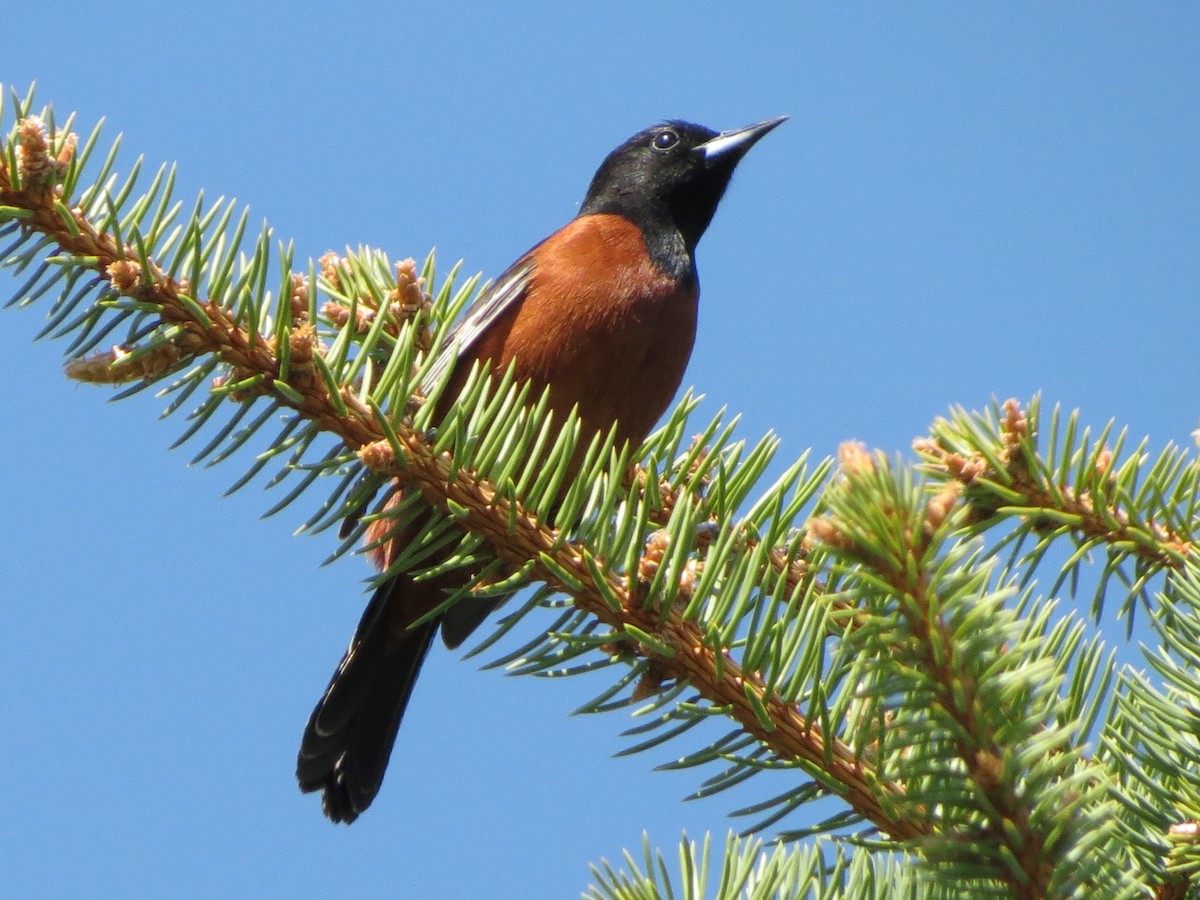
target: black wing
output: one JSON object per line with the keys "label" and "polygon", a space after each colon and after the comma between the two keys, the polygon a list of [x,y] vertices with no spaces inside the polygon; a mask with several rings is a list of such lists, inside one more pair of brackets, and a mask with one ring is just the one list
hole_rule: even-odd
{"label": "black wing", "polygon": [[[460,358],[468,353],[479,338],[498,317],[521,300],[530,283],[535,266],[531,256],[527,254],[507,270],[480,294],[448,334],[434,361],[422,380],[421,393],[427,396],[435,390],[449,370],[455,366]],[[343,521],[339,530],[339,538],[345,540],[358,526],[361,518],[376,494],[372,493],[351,513]]]}
{"label": "black wing", "polygon": [[447,373],[473,346],[483,333],[506,311],[521,300],[530,284],[535,266],[532,256],[527,254],[495,280],[472,304],[451,330],[433,363],[422,380],[422,392],[427,394],[439,384]]}

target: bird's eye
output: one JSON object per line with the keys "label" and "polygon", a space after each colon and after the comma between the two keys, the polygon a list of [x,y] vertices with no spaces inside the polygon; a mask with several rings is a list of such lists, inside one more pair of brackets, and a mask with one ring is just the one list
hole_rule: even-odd
{"label": "bird's eye", "polygon": [[662,151],[671,150],[679,141],[679,134],[673,130],[668,129],[658,133],[654,138],[652,142],[652,146],[655,150]]}

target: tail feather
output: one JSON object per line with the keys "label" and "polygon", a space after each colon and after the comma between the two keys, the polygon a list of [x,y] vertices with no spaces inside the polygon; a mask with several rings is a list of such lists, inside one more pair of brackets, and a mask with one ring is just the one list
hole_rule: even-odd
{"label": "tail feather", "polygon": [[408,580],[396,577],[378,588],[369,603],[350,646],[310,718],[303,737],[297,763],[297,777],[302,791],[323,791],[323,809],[332,821],[351,823],[371,804],[381,784],[396,736],[423,661],[439,625],[435,619],[398,634],[391,620],[394,607]]}
{"label": "tail feather", "polygon": [[441,620],[441,631],[444,643],[451,650],[457,649],[489,615],[509,599],[511,594],[485,599],[470,598],[459,602],[447,609]]}

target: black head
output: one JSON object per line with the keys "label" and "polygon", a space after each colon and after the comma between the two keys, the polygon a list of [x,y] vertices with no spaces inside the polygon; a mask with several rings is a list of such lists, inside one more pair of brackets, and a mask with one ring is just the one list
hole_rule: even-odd
{"label": "black head", "polygon": [[693,271],[692,253],[712,218],[739,161],[760,138],[786,120],[785,116],[721,134],[705,127],[681,121],[669,121],[641,131],[611,152],[596,172],[579,214],[614,213],[628,218],[644,230],[651,255],[660,266],[678,276]]}

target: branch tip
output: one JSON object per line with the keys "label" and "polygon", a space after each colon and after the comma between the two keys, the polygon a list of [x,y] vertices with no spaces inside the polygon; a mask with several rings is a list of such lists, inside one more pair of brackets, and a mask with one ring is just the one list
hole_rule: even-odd
{"label": "branch tip", "polygon": [[388,472],[396,465],[395,453],[390,443],[386,440],[378,440],[360,447],[359,456],[365,467],[375,472]]}

